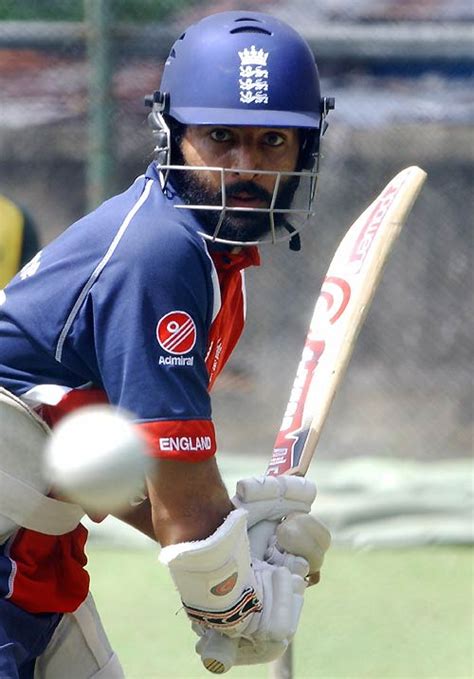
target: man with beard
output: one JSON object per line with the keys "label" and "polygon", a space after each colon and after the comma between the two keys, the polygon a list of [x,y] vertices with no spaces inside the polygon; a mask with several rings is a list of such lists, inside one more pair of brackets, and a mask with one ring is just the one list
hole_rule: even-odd
{"label": "man with beard", "polygon": [[[0,674],[2,678],[46,676],[50,679],[124,676],[107,639],[89,592],[84,553],[87,531],[80,522],[84,511],[56,495],[37,471],[45,441],[61,417],[85,404],[106,403],[128,410],[147,439],[153,463],[145,481],[145,494],[118,517],[160,542],[160,561],[168,566],[194,629],[201,638],[216,632],[237,639],[237,664],[268,662],[282,654],[296,631],[306,585],[316,581],[330,536],[309,514],[316,491],[311,481],[292,477],[244,479],[231,500],[219,473],[209,391],[242,333],[245,313],[243,278],[245,267],[259,264],[258,243],[289,240],[291,249],[299,248],[298,228],[312,216],[321,135],[332,101],[321,97],[317,67],[308,45],[292,28],[270,16],[252,11],[215,14],[190,27],[176,42],[165,65],[160,89],[147,99],[156,142],[155,160],[131,187],[77,222],[36,255],[1,293],[0,304],[0,526]],[[255,539],[252,546],[264,560],[251,553],[249,538],[264,520],[278,521],[296,512],[285,524],[291,534],[291,549],[271,538]]]}

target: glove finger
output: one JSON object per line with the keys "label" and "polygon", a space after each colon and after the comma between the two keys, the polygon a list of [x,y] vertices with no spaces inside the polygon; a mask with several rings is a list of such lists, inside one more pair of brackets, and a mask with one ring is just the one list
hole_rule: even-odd
{"label": "glove finger", "polygon": [[298,597],[303,597],[306,590],[307,586],[305,579],[293,573],[292,578],[292,586],[294,594],[300,596]]}
{"label": "glove finger", "polygon": [[305,578],[309,573],[309,564],[307,560],[302,557],[291,554],[285,553],[284,558],[284,563],[283,565],[287,567],[292,574],[297,575],[302,578]]}
{"label": "glove finger", "polygon": [[266,476],[259,476],[241,480],[236,483],[236,496],[241,502],[246,503],[276,499],[280,497],[281,493],[280,485],[276,477]]}
{"label": "glove finger", "polygon": [[271,543],[265,554],[265,560],[269,563],[276,566],[284,566],[288,568],[290,572],[304,578],[309,574],[309,564],[307,560],[302,557],[280,551],[276,543],[276,537],[273,536]]}
{"label": "glove finger", "polygon": [[288,616],[288,612],[293,610],[294,606],[293,577],[287,568],[275,568],[272,574],[273,602],[271,620],[271,624],[267,638],[273,641],[282,641],[289,638],[289,633],[293,628],[293,620]]}
{"label": "glove finger", "polygon": [[317,495],[315,484],[307,478],[304,478],[296,476],[283,475],[276,478],[282,488],[282,494],[285,499],[297,502],[307,506],[308,506],[308,512]]}
{"label": "glove finger", "polygon": [[309,514],[296,514],[289,517],[278,526],[276,532],[277,542],[280,550],[303,557],[308,561],[310,572],[316,572],[320,570],[323,562],[325,553],[329,547],[331,542],[331,537],[329,532],[325,526],[313,516]]}
{"label": "glove finger", "polygon": [[244,503],[282,498],[297,502],[299,504],[311,506],[316,496],[316,487],[314,483],[306,478],[294,476],[258,476],[240,480],[236,483],[236,496]]}
{"label": "glove finger", "polygon": [[304,592],[306,588],[306,584],[304,580],[296,575],[292,575],[292,582],[294,594],[292,602],[293,604],[291,611],[291,628],[289,631],[289,640],[295,635],[301,614],[304,601]]}

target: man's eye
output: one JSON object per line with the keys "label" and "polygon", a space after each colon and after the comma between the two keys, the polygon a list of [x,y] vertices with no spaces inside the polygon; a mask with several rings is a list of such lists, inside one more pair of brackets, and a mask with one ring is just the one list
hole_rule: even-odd
{"label": "man's eye", "polygon": [[221,128],[217,128],[211,131],[210,136],[214,141],[219,142],[226,142],[231,140],[231,134],[228,130]]}
{"label": "man's eye", "polygon": [[285,139],[280,134],[276,133],[268,133],[265,137],[265,143],[273,147],[277,147],[282,145],[285,141]]}

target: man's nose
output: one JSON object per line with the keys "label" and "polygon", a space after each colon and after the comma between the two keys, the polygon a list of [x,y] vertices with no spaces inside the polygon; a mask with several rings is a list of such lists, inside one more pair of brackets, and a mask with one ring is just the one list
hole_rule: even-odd
{"label": "man's nose", "polygon": [[253,145],[247,144],[241,144],[233,150],[231,164],[231,169],[234,170],[234,174],[239,176],[244,181],[246,181],[254,178],[258,175],[261,168],[259,152]]}

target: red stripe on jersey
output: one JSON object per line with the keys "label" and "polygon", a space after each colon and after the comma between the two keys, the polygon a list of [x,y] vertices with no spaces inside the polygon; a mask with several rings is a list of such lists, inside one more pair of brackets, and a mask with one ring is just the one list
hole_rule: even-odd
{"label": "red stripe on jersey", "polygon": [[259,265],[260,259],[258,251],[256,247],[243,248],[239,254],[231,254],[219,252],[209,252],[215,265],[219,281],[221,293],[221,307],[210,328],[208,342],[208,353],[206,357],[206,364],[209,375],[209,389],[211,389],[216,379],[226,363],[239,339],[244,327],[244,298],[242,274],[243,269],[252,265]]}
{"label": "red stripe on jersey", "polygon": [[177,459],[192,462],[198,462],[214,456],[216,449],[216,437],[213,423],[209,420],[182,420],[178,421],[155,421],[136,425],[144,434],[148,443],[148,451],[150,456],[163,459]]}
{"label": "red stripe on jersey", "polygon": [[72,412],[78,408],[88,405],[104,404],[109,402],[105,391],[97,388],[88,389],[72,390],[66,393],[58,403],[54,405],[43,404],[36,410],[49,426],[52,427],[67,414]]}

